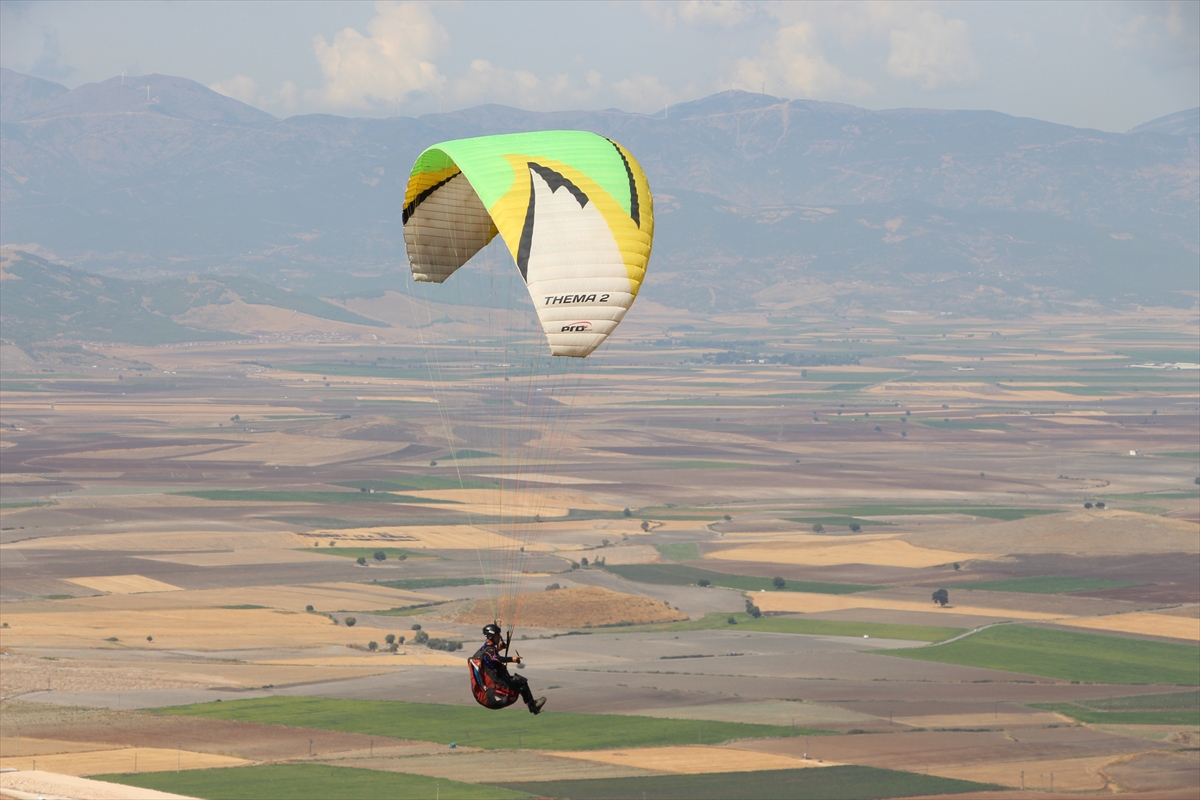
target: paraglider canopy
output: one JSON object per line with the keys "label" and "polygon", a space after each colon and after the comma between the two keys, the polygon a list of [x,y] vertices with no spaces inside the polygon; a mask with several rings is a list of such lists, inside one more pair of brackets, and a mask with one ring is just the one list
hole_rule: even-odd
{"label": "paraglider canopy", "polygon": [[653,203],[645,175],[633,156],[618,143],[593,133],[580,131],[544,131],[448,141],[426,149],[418,158],[410,174],[403,212],[405,244],[415,281],[443,283],[499,233],[508,248],[527,287],[553,355],[585,357],[597,348],[618,325],[640,289],[649,259],[653,235]]}

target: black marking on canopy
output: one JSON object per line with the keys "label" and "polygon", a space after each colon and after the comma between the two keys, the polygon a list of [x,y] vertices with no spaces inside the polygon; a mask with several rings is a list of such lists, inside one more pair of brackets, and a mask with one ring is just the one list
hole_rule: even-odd
{"label": "black marking on canopy", "polygon": [[527,273],[528,261],[532,244],[535,209],[535,188],[532,173],[536,172],[546,183],[552,193],[564,187],[574,196],[582,210],[589,201],[587,195],[566,177],[552,169],[533,162],[526,162],[530,172],[530,191],[528,207],[517,252],[517,265],[524,281],[528,282]]}
{"label": "black marking on canopy", "polygon": [[612,140],[605,137],[614,147],[620,156],[627,174],[629,182],[630,200],[630,215],[636,226],[640,229],[640,213],[638,192],[635,178],[628,160],[620,147]]}
{"label": "black marking on canopy", "polygon": [[413,201],[404,207],[402,214],[402,225],[406,223],[412,216],[418,206],[427,199],[440,188],[462,174],[460,171],[446,178],[418,194]]}

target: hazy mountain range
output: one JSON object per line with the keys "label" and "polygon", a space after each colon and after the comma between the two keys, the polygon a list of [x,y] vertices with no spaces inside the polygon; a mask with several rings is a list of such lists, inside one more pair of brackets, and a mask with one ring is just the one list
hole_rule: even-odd
{"label": "hazy mountain range", "polygon": [[118,78],[73,89],[3,69],[0,114],[0,226],[4,243],[101,275],[154,279],[199,274],[241,276],[326,297],[404,287],[407,280],[400,215],[408,169],[421,149],[444,139],[552,128],[593,130],[621,142],[639,158],[655,190],[657,232],[646,296],[693,310],[803,304],[813,282],[828,286],[829,303],[1012,313],[1052,302],[1194,304],[1200,281],[1200,109],[1179,112],[1117,135],[984,111],[867,110],[850,106],[738,92],[722,93],[650,116],[616,110],[539,113],[492,105],[416,118],[357,119],[311,114],[282,120],[182,78],[158,75]]}

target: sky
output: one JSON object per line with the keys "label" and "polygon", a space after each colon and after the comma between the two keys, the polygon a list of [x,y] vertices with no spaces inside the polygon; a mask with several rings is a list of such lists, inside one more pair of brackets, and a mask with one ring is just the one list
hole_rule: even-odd
{"label": "sky", "polygon": [[422,2],[162,0],[0,0],[0,66],[74,87],[116,76],[158,73],[190,78],[280,117],[316,112],[373,117],[412,115],[496,103],[532,110],[617,108],[646,114],[733,87],[787,98],[835,101],[873,109],[905,107],[987,109],[1076,126],[1119,132],[1160,116],[1200,106],[1200,0],[1113,2],[1026,2],[1022,0],[955,2],[765,2],[684,0],[680,2]]}

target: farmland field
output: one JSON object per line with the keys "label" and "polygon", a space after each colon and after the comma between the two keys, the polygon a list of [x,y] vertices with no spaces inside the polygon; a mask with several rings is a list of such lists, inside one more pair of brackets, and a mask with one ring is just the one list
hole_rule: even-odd
{"label": "farmland field", "polygon": [[1042,594],[1057,594],[1127,587],[1139,585],[1135,582],[1121,581],[1113,581],[1095,578],[1055,576],[1036,576],[1032,577],[995,581],[988,581],[956,585],[956,589],[1000,591]]}
{"label": "farmland field", "polygon": [[987,668],[1085,682],[1100,683],[1200,685],[1200,650],[1193,646],[1008,625],[983,630],[968,637],[940,646],[898,651],[886,651],[884,655]]}
{"label": "farmland field", "polygon": [[756,800],[763,797],[778,800],[870,800],[995,790],[1000,786],[862,766],[831,766],[817,769],[760,771],[753,773],[728,773],[600,779],[585,781],[554,781],[502,784],[498,785],[540,796],[576,800],[603,800],[644,797],[659,800]]}
{"label": "farmland field", "polygon": [[[638,564],[605,566],[608,571],[635,582],[674,585],[697,585],[702,580],[706,580],[712,585],[749,591],[780,591],[774,585],[772,579],[729,574],[678,564]],[[866,585],[788,580],[781,591],[807,592],[822,594],[848,594],[881,588],[873,585]]]}
{"label": "farmland field", "polygon": [[213,703],[157,709],[159,713],[294,726],[438,742],[461,742],[487,749],[528,748],[536,749],[579,750],[666,744],[718,744],[732,739],[818,735],[826,731],[767,725],[707,722],[700,726],[692,722],[645,717],[545,712],[537,718],[518,708],[500,714],[480,708],[383,701],[377,702],[296,697],[276,697],[263,699]]}
{"label": "farmland field", "polygon": [[[937,642],[962,633],[965,629],[958,628],[844,621],[775,617],[764,617],[754,618],[743,612],[731,614],[709,614],[699,620],[677,623],[667,626],[665,630],[700,630],[711,629],[748,630],[776,633],[834,636],[885,638],[916,641]],[[729,624],[732,618],[736,623]]]}
{"label": "farmland field", "polygon": [[273,798],[291,798],[295,800],[340,800],[346,798],[369,800],[425,800],[436,795],[467,800],[507,800],[528,797],[527,793],[517,790],[472,784],[417,775],[312,764],[271,764],[258,766],[174,772],[96,775],[93,779],[213,800],[269,800]]}

